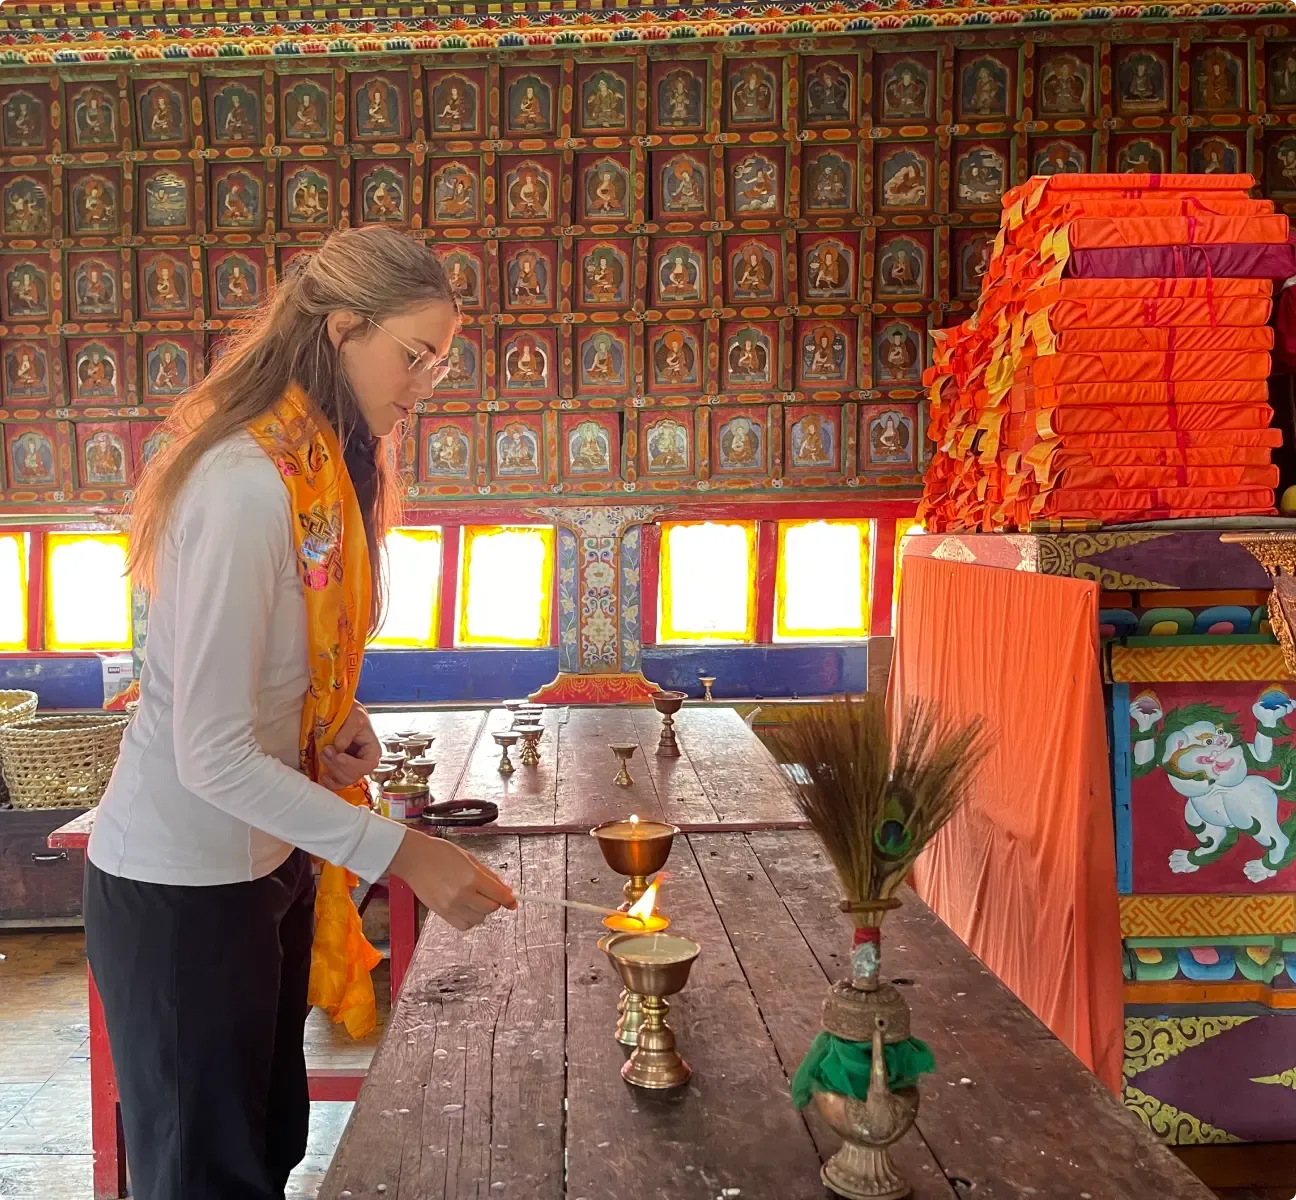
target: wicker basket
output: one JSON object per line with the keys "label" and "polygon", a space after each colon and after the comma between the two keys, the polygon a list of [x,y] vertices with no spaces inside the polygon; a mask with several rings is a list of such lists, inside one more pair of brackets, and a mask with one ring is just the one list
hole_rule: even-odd
{"label": "wicker basket", "polygon": [[[0,725],[6,725],[35,716],[38,705],[38,698],[35,692],[23,690],[0,690]],[[12,807],[7,784],[2,773],[3,763],[0,759],[0,809],[8,809]]]}
{"label": "wicker basket", "polygon": [[94,806],[105,791],[118,755],[121,739],[129,718],[122,714],[100,715],[38,716],[0,727],[0,754],[13,805],[23,809]]}
{"label": "wicker basket", "polygon": [[24,690],[0,690],[0,725],[7,725],[33,717],[37,710],[38,698],[36,693]]}

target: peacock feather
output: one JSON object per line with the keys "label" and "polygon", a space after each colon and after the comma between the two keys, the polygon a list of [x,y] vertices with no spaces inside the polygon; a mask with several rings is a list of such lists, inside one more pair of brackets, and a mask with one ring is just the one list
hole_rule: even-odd
{"label": "peacock feather", "polygon": [[888,898],[899,888],[917,856],[968,795],[978,767],[992,744],[981,721],[960,722],[943,715],[936,703],[913,700],[892,728],[882,697],[870,694],[792,709],[788,719],[767,734],[779,760],[788,765],[789,787],[797,806],[822,841],[838,875],[847,900],[854,902]]}

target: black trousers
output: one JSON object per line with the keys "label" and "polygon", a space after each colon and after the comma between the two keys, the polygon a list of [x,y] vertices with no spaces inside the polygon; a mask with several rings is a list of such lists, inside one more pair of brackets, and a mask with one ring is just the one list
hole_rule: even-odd
{"label": "black trousers", "polygon": [[313,930],[314,880],[309,855],[297,849],[273,874],[255,881],[213,886],[157,885],[111,876],[86,863],[85,918],[87,953],[102,1000],[118,1085],[133,1200],[282,1200],[288,1175],[306,1154],[309,1102],[303,1043]]}

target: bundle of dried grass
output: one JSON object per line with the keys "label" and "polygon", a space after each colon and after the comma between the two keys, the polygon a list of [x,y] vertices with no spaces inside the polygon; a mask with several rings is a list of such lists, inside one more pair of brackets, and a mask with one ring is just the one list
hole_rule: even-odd
{"label": "bundle of dried grass", "polygon": [[767,735],[784,762],[800,765],[802,783],[788,781],[797,806],[822,841],[839,876],[847,900],[853,903],[889,898],[900,886],[917,856],[967,797],[974,774],[992,745],[981,720],[961,723],[942,715],[937,704],[917,699],[906,708],[893,741],[882,698],[868,694],[857,698],[841,697],[826,704],[794,709],[788,720]]}

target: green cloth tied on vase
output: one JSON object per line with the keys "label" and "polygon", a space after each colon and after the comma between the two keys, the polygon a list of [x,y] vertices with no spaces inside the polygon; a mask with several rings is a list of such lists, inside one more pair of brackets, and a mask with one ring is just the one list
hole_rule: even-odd
{"label": "green cloth tied on vase", "polygon": [[[822,1030],[816,1037],[793,1079],[791,1093],[794,1104],[799,1110],[809,1103],[815,1091],[835,1092],[858,1100],[867,1098],[872,1062],[872,1043],[848,1041]],[[920,1076],[935,1071],[935,1062],[931,1050],[923,1041],[912,1037],[898,1043],[885,1045],[884,1051],[889,1089],[893,1091],[916,1086]]]}

